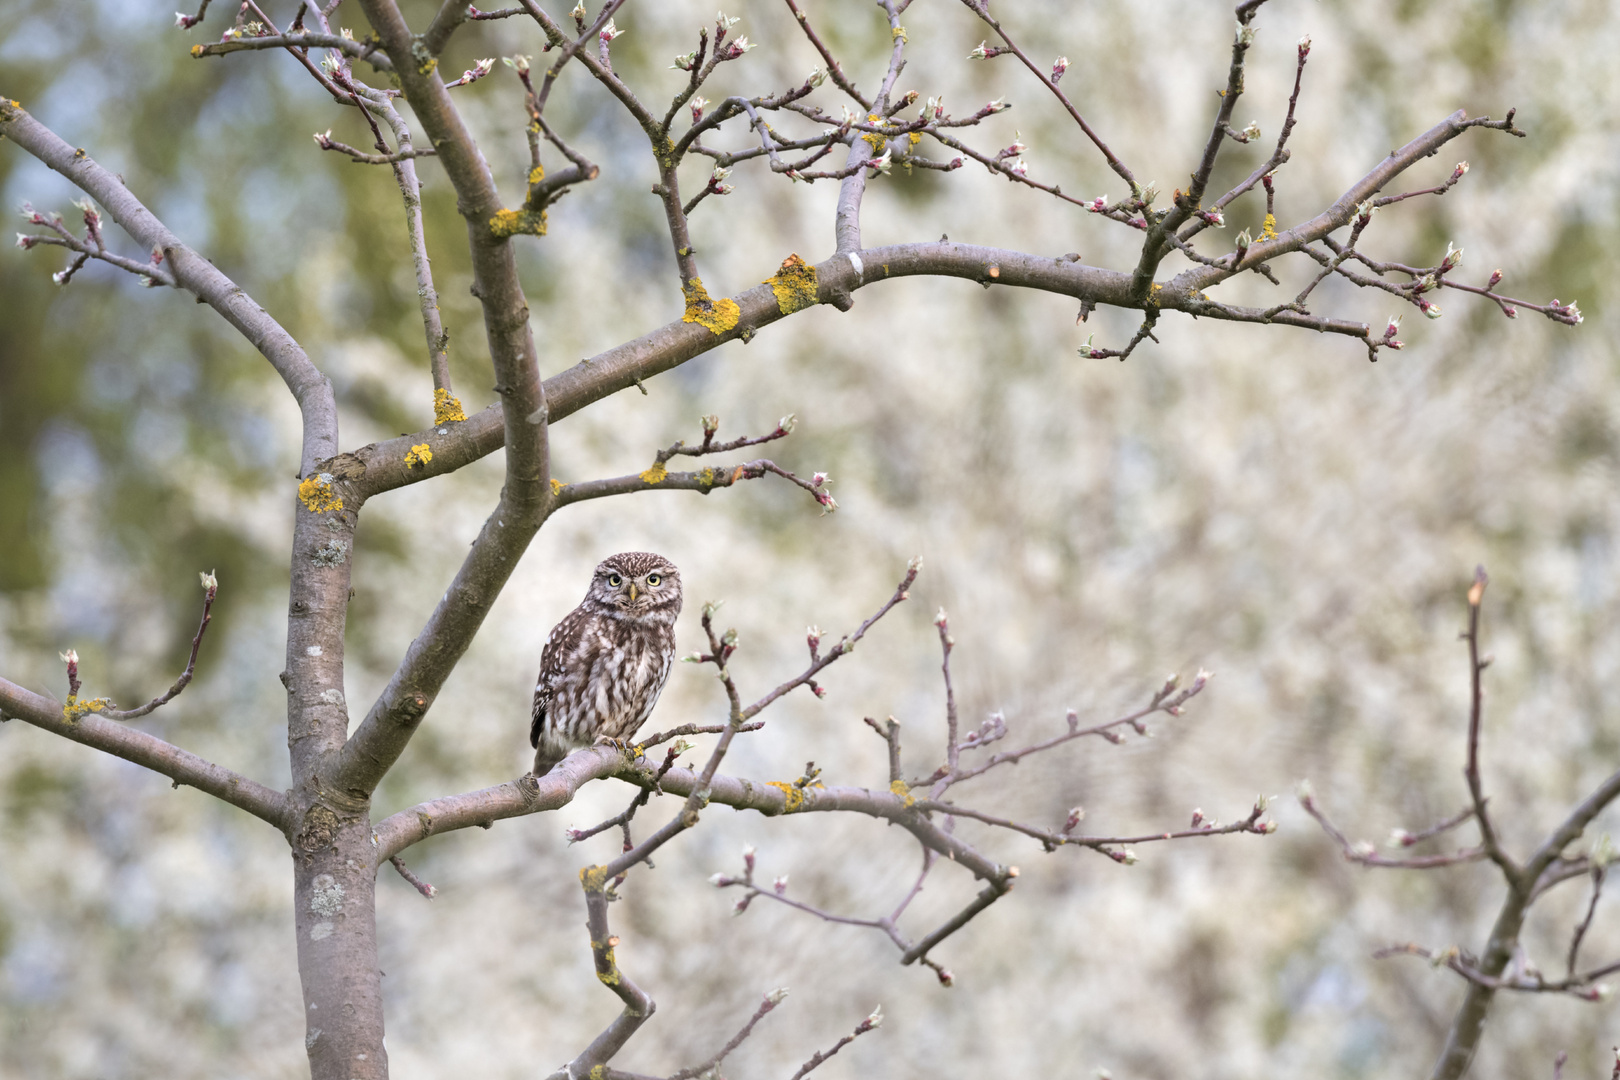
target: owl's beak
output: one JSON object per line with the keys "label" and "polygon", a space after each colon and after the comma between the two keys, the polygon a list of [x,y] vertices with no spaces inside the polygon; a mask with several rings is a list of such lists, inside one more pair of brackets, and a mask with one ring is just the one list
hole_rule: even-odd
{"label": "owl's beak", "polygon": [[633,603],[637,596],[637,586],[632,582],[629,586],[629,598]]}

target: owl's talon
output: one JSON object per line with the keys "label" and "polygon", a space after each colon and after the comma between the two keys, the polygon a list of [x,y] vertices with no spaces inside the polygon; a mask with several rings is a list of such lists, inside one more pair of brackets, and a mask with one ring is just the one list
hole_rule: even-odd
{"label": "owl's talon", "polygon": [[611,747],[624,755],[627,761],[633,763],[639,756],[636,748],[623,739],[603,735],[596,738],[595,745]]}

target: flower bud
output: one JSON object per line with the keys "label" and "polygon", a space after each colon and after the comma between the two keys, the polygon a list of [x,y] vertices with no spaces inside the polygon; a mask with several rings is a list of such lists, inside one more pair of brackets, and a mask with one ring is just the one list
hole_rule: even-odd
{"label": "flower bud", "polygon": [[1496,269],[1492,273],[1488,281],[1487,288],[1493,288],[1501,282],[1503,278],[1503,273],[1500,269]]}
{"label": "flower bud", "polygon": [[199,573],[200,582],[202,587],[211,594],[217,591],[218,585],[216,574],[213,570],[205,573]]}
{"label": "flower bud", "polygon": [[1050,76],[1051,82],[1055,84],[1059,81],[1070,66],[1070,60],[1065,56],[1060,56],[1054,61]]}
{"label": "flower bud", "polygon": [[788,987],[782,987],[771,991],[765,995],[765,998],[773,1007],[781,1003],[789,993]]}
{"label": "flower bud", "polygon": [[981,41],[980,45],[973,49],[966,57],[971,60],[983,60],[987,58],[989,54],[986,41]]}
{"label": "flower bud", "polygon": [[610,18],[609,20],[599,33],[599,38],[602,44],[606,45],[610,43],[618,37],[623,35],[626,31],[617,28],[614,20]]}

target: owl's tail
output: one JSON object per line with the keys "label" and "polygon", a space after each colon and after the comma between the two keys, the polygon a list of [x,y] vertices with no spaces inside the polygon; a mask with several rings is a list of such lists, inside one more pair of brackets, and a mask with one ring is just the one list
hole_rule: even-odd
{"label": "owl's tail", "polygon": [[545,745],[541,745],[536,752],[532,774],[537,778],[546,775],[557,763],[561,761],[562,757],[549,751]]}

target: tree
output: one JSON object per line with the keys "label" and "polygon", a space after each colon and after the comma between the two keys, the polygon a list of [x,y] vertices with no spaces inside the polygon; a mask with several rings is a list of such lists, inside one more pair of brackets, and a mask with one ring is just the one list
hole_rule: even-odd
{"label": "tree", "polygon": [[[296,905],[306,1005],[327,1016],[355,1004],[353,1022],[309,1026],[315,1075],[353,1075],[359,1053],[376,1076],[386,1070],[372,901],[375,867],[426,835],[561,806],[586,780],[614,775],[643,787],[622,825],[652,787],[687,797],[686,809],[620,859],[585,875],[598,973],[626,999],[626,1014],[572,1064],[578,1073],[604,1062],[645,1017],[648,1003],[615,967],[608,942],[606,886],[696,820],[706,799],[766,811],[851,808],[902,823],[933,853],[948,853],[986,883],[979,897],[931,935],[896,941],[915,960],[1007,890],[1011,870],[962,846],[927,816],[971,817],[1031,834],[1055,846],[1082,842],[1126,860],[1125,839],[1022,824],[937,801],[963,777],[953,718],[943,767],[934,774],[901,772],[898,728],[874,722],[889,748],[889,792],[818,789],[814,769],[773,791],[717,773],[722,756],[754,717],[728,676],[729,719],[705,767],[677,770],[673,754],[639,765],[610,749],[581,754],[537,785],[504,784],[371,821],[370,799],[417,729],[534,535],[556,509],[586,499],[651,490],[708,490],[777,474],[834,508],[824,477],[801,478],[765,459],[683,474],[666,468],[676,457],[733,451],[788,435],[789,423],[759,438],[717,443],[718,423],[704,422],[702,443],[661,449],[650,469],[612,480],[562,485],[548,465],[550,423],[818,302],[847,310],[857,289],[892,276],[936,275],[1039,289],[1079,300],[1083,319],[1100,306],[1142,313],[1139,330],[1116,347],[1083,345],[1083,356],[1125,358],[1152,334],[1164,311],[1235,322],[1278,323],[1356,338],[1371,359],[1399,345],[1395,319],[1378,330],[1312,309],[1317,287],[1331,279],[1383,290],[1434,318],[1441,288],[1484,294],[1506,313],[1533,309],[1560,323],[1580,321],[1574,304],[1529,304],[1453,278],[1461,256],[1451,251],[1430,267],[1377,261],[1357,248],[1377,209],[1419,195],[1442,195],[1464,177],[1464,164],[1429,186],[1381,196],[1404,173],[1474,126],[1516,133],[1511,122],[1454,115],[1404,145],[1324,211],[1279,231],[1273,210],[1310,45],[1299,43],[1287,115],[1269,158],[1205,207],[1226,141],[1254,143],[1259,133],[1233,127],[1258,3],[1240,4],[1226,85],[1187,189],[1163,198],[1116,157],[1063,89],[1067,61],[1037,63],[984,10],[974,11],[995,38],[972,58],[1024,64],[1130,192],[1119,200],[1077,198],[1032,177],[1019,139],[998,152],[976,151],[956,134],[1004,111],[998,100],[961,119],[897,90],[909,42],[899,3],[885,7],[890,54],[877,95],[863,94],[807,17],[798,19],[823,63],[812,77],[775,96],[727,97],[711,109],[698,95],[719,66],[743,59],[750,46],[723,19],[675,64],[689,79],[662,117],[612,70],[618,3],[566,25],[535,6],[488,14],[448,4],[415,36],[392,4],[364,5],[375,37],[342,35],[326,14],[300,13],[284,33],[263,11],[244,7],[222,42],[195,49],[202,57],[269,48],[292,52],[335,101],[368,120],[376,155],[318,135],[322,148],[392,169],[405,203],[435,395],[434,427],[343,453],[331,388],[300,345],[267,313],[152,217],[116,178],[44,128],[17,103],[4,106],[0,132],[80,185],[149,255],[121,258],[102,234],[101,211],[87,204],[83,236],[49,213],[29,212],[35,231],[22,244],[69,247],[75,254],[64,283],[90,258],[114,263],[156,285],[184,287],[215,308],[266,355],[298,401],[304,419],[287,644],[292,793],[277,793],[121,725],[134,717],[94,698],[82,701],[73,660],[67,706],[5,684],[4,713],[147,765],[271,822],[287,835],[296,855]],[[513,246],[545,231],[549,207],[600,170],[544,117],[555,77],[578,61],[648,136],[686,308],[683,318],[542,382]],[[342,683],[345,610],[360,511],[371,498],[463,468],[504,446],[506,488],[456,579],[357,731],[348,735]],[[940,241],[863,248],[860,209],[869,179],[897,169],[952,171],[970,158],[1017,186],[1040,190],[1142,235],[1134,268],[1097,270],[1079,260]],[[837,181],[836,255],[815,265],[791,255],[764,286],[715,300],[701,281],[688,221],[702,200],[727,193],[727,169],[758,158],[792,179]],[[508,210],[449,92],[497,72],[482,62],[447,84],[437,58],[463,21],[530,16],[556,56],[540,79],[522,56],[510,56],[531,124],[526,200]],[[459,196],[501,403],[466,419],[454,392],[419,208],[415,142],[386,87],[394,81]],[[1297,252],[1314,262],[1291,301],[1252,308],[1212,299],[1210,288]],[[1260,234],[1240,233],[1231,250],[1212,258],[1193,247],[1242,195],[1266,205]],[[780,692],[805,684],[848,651],[841,644],[823,656],[812,633],[810,666]],[[708,662],[725,674],[734,645],[705,617]],[[814,102],[828,80],[857,110],[836,118]],[[701,137],[726,125],[753,133],[728,151],[705,146]],[[1203,682],[1153,695],[1151,710],[1178,709]],[[680,165],[705,159],[693,198],[682,198]],[[1141,721],[1137,714],[1096,728],[1073,721],[1060,741]],[[1185,255],[1192,267],[1156,282],[1161,262]],[[767,114],[796,114],[794,136],[777,133]],[[542,139],[569,163],[544,171]],[[991,742],[1003,731],[992,721],[965,745]],[[747,897],[777,895],[753,886],[751,865],[739,883]],[[1260,830],[1260,809],[1227,830]],[[890,604],[909,591],[913,567]],[[928,159],[922,140],[947,152]],[[371,64],[373,88],[355,71]]]}

